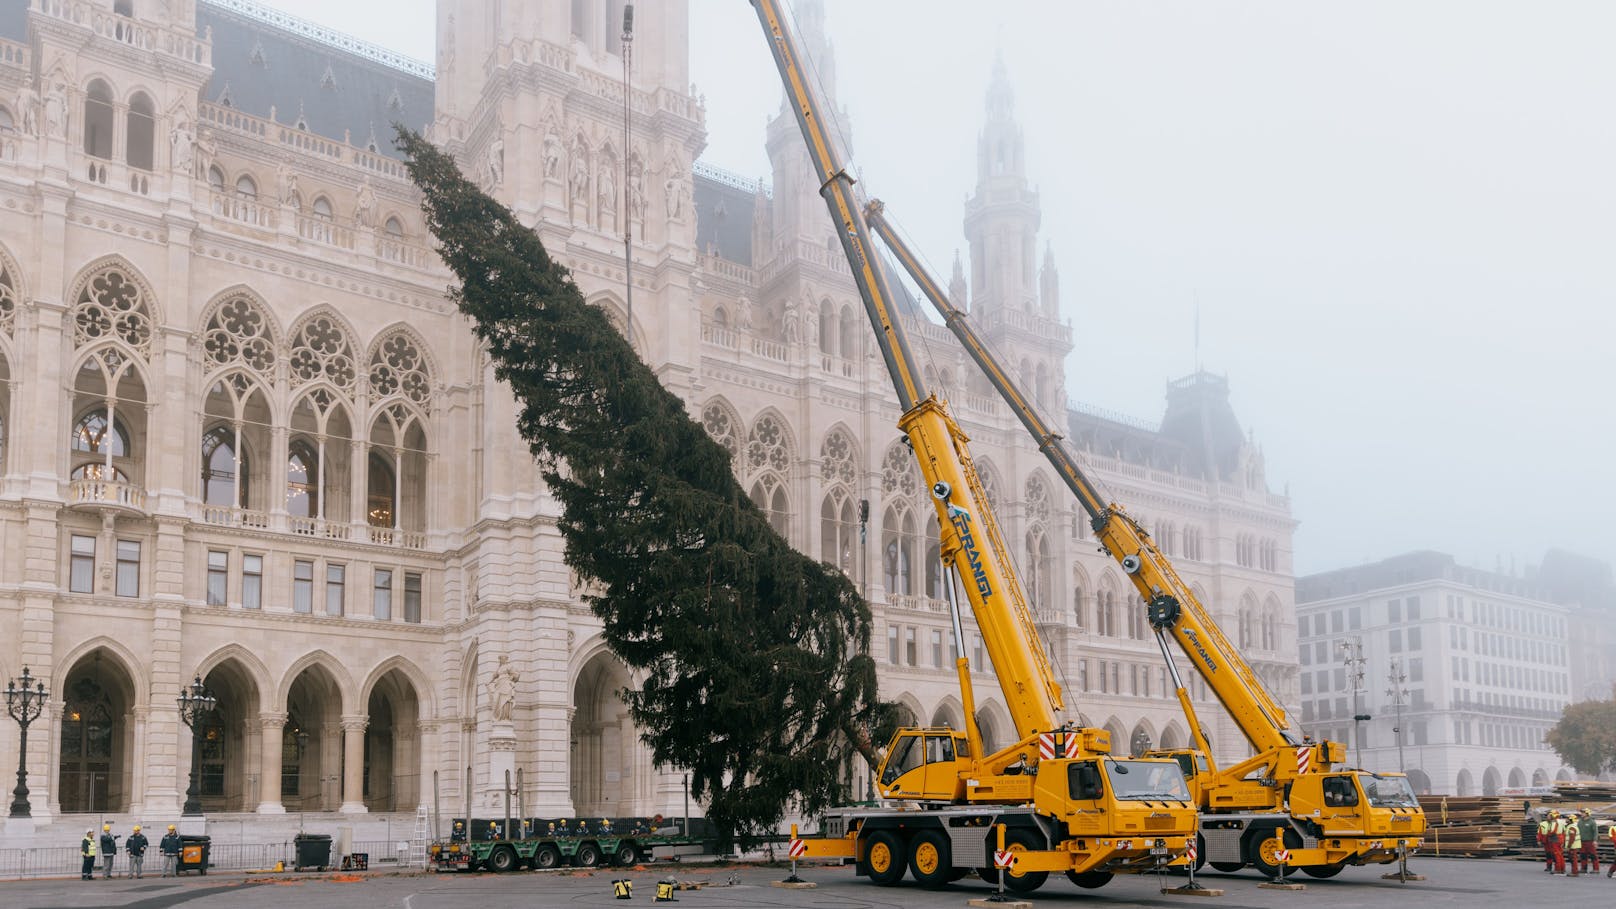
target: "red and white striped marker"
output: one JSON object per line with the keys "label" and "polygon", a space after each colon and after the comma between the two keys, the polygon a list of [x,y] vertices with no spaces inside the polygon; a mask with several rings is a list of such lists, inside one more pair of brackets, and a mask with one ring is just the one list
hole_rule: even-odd
{"label": "red and white striped marker", "polygon": [[1081,740],[1079,735],[1074,732],[1069,732],[1065,734],[1064,751],[1065,757],[1069,759],[1074,759],[1078,757]]}
{"label": "red and white striped marker", "polygon": [[1187,845],[1185,854],[1188,861],[1193,865],[1197,858],[1197,847],[1195,841],[1191,840]]}
{"label": "red and white striped marker", "polygon": [[794,859],[804,856],[806,852],[806,842],[801,839],[792,839],[789,844],[788,855]]}
{"label": "red and white striped marker", "polygon": [[994,863],[996,867],[1003,869],[1008,869],[1013,867],[1016,861],[1016,853],[1011,850],[996,850],[994,854]]}
{"label": "red and white striped marker", "polygon": [[1296,748],[1296,773],[1301,774],[1306,773],[1311,765],[1313,750],[1311,746],[1304,746]]}
{"label": "red and white striped marker", "polygon": [[1041,733],[1039,739],[1039,750],[1040,758],[1046,760],[1051,760],[1055,758],[1056,754],[1056,737],[1054,733]]}
{"label": "red and white striped marker", "polygon": [[1275,856],[1276,860],[1281,864],[1289,863],[1290,857],[1290,851],[1287,849],[1281,849],[1276,851]]}

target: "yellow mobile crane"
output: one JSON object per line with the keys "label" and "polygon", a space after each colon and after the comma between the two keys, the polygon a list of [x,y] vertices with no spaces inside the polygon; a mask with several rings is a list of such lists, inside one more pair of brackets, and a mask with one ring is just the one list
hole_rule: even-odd
{"label": "yellow mobile crane", "polygon": [[[864,212],[867,224],[893,253],[1034,439],[1090,518],[1098,540],[1132,580],[1142,599],[1191,731],[1195,748],[1150,754],[1178,760],[1202,811],[1196,864],[1209,861],[1218,870],[1233,871],[1250,864],[1271,877],[1281,870],[1276,854],[1282,842],[1290,854],[1287,865],[1319,878],[1333,877],[1347,865],[1400,863],[1406,876],[1406,856],[1420,845],[1427,821],[1404,774],[1335,769],[1347,759],[1343,743],[1310,740],[1289,724],[1284,710],[1229,641],[1142,527],[1118,504],[1106,502],[1080,468],[1061,435],[1048,427],[1000,363],[890,223],[880,200],[871,201]],[[1254,747],[1255,756],[1220,771],[1166,643],[1170,634]]]}
{"label": "yellow mobile crane", "polygon": [[852,185],[776,0],[752,0],[806,141],[824,196],[904,412],[898,424],[915,456],[936,510],[956,640],[964,641],[956,584],[961,579],[1020,739],[995,754],[983,754],[967,658],[956,660],[966,728],[904,728],[896,732],[876,773],[884,807],[841,809],[826,814],[822,836],[806,841],[809,856],[853,858],[858,873],[881,885],[897,884],[907,869],[922,886],[941,886],[975,869],[985,880],[998,880],[992,856],[1001,824],[1007,849],[1018,856],[1005,875],[1005,886],[1024,893],[1043,885],[1050,871],[1063,872],[1078,886],[1100,887],[1119,871],[1141,871],[1183,862],[1197,823],[1192,797],[1174,760],[1120,760],[1110,757],[1109,733],[1062,722],[1063,698],[968,450],[966,437],[937,397],[928,393],[894,310],[886,272],[873,254]]}

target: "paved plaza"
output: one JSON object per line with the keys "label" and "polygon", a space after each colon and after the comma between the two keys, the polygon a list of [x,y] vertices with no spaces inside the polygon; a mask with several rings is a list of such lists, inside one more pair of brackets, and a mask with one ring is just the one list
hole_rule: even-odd
{"label": "paved plaza", "polygon": [[[400,909],[541,909],[545,907],[623,907],[612,894],[612,879],[626,876],[634,882],[633,904],[653,904],[656,881],[670,875],[682,881],[707,882],[704,888],[677,892],[681,909],[761,907],[901,907],[907,909],[965,906],[968,899],[989,896],[991,889],[972,878],[935,893],[909,885],[883,889],[854,878],[849,867],[808,867],[801,876],[818,884],[818,889],[794,891],[769,887],[787,874],[783,868],[762,866],[667,866],[627,871],[492,874],[280,875],[267,878],[217,875],[170,880],[156,879],[82,882],[76,879],[0,883],[0,905],[12,909],[160,909],[182,905],[190,909],[305,909],[393,907]],[[1526,861],[1421,859],[1417,866],[1429,879],[1407,885],[1380,880],[1379,870],[1351,869],[1331,881],[1306,880],[1306,894],[1261,889],[1254,873],[1202,875],[1206,885],[1226,890],[1220,898],[1164,897],[1155,878],[1118,878],[1101,890],[1083,891],[1055,878],[1032,896],[1034,903],[1051,906],[1215,906],[1227,909],[1277,909],[1304,901],[1309,909],[1351,909],[1416,904],[1422,909],[1529,905],[1537,909],[1592,905],[1616,895],[1616,882],[1601,875],[1577,879],[1547,876],[1534,864]]]}

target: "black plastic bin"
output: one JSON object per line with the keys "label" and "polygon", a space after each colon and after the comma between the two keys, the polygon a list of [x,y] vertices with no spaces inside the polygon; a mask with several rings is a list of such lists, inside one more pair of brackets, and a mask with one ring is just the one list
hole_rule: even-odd
{"label": "black plastic bin", "polygon": [[295,871],[310,867],[323,871],[331,864],[331,851],[332,839],[331,835],[313,834],[299,834],[294,838],[295,856]]}
{"label": "black plastic bin", "polygon": [[176,866],[176,872],[196,871],[203,876],[208,872],[211,837],[203,835],[180,835],[180,854]]}

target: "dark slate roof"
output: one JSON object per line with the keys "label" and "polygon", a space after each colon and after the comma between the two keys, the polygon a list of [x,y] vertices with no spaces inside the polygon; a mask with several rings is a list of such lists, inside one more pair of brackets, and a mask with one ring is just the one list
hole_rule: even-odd
{"label": "dark slate roof", "polygon": [[1073,448],[1165,471],[1180,471],[1189,459],[1185,446],[1143,423],[1089,409],[1069,408],[1067,415],[1067,434]]}
{"label": "dark slate roof", "polygon": [[758,195],[756,187],[747,190],[739,179],[699,164],[694,177],[693,192],[697,223],[697,248],[704,254],[715,248],[720,258],[749,267],[754,267],[752,255],[752,231]]}
{"label": "dark slate roof", "polygon": [[1169,383],[1167,394],[1167,408],[1162,420],[1161,435],[1183,446],[1188,458],[1184,465],[1186,472],[1209,479],[1226,479],[1238,473],[1244,436],[1229,400],[1229,386],[1226,378],[1201,371]]}
{"label": "dark slate roof", "polygon": [[[434,90],[432,80],[291,29],[204,1],[197,6],[198,30],[211,28],[214,72],[203,92],[204,101],[224,103],[255,116],[267,117],[274,106],[279,123],[295,126],[301,113],[310,132],[329,138],[364,146],[374,131],[380,153],[399,157],[391,142],[393,120],[420,129],[434,119]],[[353,47],[369,47],[355,40]]]}
{"label": "dark slate roof", "polygon": [[22,43],[28,42],[26,13],[28,6],[28,0],[0,0],[0,37]]}
{"label": "dark slate roof", "polygon": [[1423,550],[1398,555],[1372,563],[1297,578],[1295,591],[1297,604],[1348,596],[1425,581],[1444,580],[1505,594],[1537,599],[1544,597],[1540,586],[1532,580],[1458,565],[1453,556],[1435,551]]}

